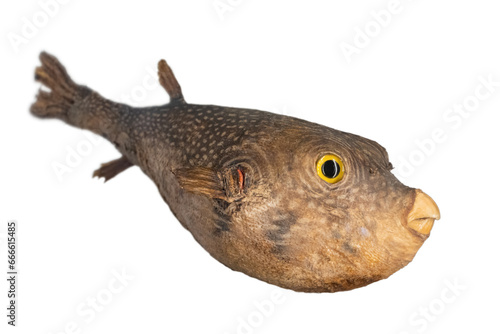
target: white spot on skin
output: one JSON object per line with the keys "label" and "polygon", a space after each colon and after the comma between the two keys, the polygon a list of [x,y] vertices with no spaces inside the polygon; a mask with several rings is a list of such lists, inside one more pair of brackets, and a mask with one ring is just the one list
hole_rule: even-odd
{"label": "white spot on skin", "polygon": [[361,235],[365,237],[367,237],[371,234],[370,233],[365,227],[361,227],[360,230]]}

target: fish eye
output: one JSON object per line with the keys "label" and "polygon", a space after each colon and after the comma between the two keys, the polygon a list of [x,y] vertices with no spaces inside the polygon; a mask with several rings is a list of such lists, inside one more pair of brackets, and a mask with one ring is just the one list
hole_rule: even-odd
{"label": "fish eye", "polygon": [[316,167],[317,173],[321,179],[331,184],[336,183],[343,179],[344,171],[344,166],[342,160],[337,156],[332,154],[328,154],[321,157],[317,162]]}

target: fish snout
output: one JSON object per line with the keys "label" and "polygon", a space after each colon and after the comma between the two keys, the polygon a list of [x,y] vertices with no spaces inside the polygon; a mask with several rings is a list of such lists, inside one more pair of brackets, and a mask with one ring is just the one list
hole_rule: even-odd
{"label": "fish snout", "polygon": [[437,205],[432,198],[419,189],[416,189],[416,194],[413,206],[410,211],[407,218],[408,226],[410,229],[424,235],[429,235],[435,220],[440,220],[440,213],[439,209]]}

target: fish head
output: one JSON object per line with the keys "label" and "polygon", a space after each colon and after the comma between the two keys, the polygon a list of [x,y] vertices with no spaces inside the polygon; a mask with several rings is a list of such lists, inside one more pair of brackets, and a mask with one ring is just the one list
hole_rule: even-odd
{"label": "fish head", "polygon": [[304,291],[336,291],[353,289],[387,277],[410,262],[429,235],[435,220],[440,218],[439,209],[433,200],[421,190],[405,186],[391,172],[392,167],[385,149],[377,143],[359,136],[316,125],[291,129],[281,132],[282,140],[275,140],[268,161],[267,173],[270,198],[265,214],[260,210],[259,216],[266,228],[266,235],[276,256],[287,263],[294,283],[293,289]]}

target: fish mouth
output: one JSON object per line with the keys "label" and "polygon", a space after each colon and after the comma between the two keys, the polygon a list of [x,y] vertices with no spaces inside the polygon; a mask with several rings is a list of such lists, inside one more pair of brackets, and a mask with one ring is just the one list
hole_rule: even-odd
{"label": "fish mouth", "polygon": [[416,194],[413,206],[410,211],[407,218],[407,226],[413,231],[425,236],[429,236],[432,229],[435,221],[440,219],[440,213],[439,209],[437,205],[432,198],[419,189],[416,189]]}

